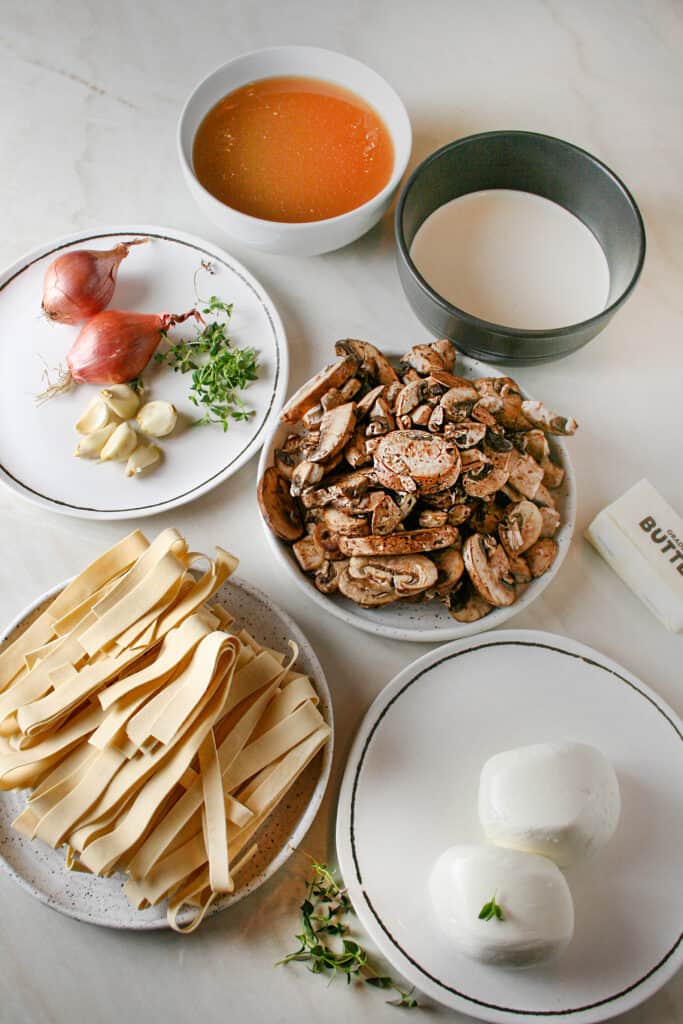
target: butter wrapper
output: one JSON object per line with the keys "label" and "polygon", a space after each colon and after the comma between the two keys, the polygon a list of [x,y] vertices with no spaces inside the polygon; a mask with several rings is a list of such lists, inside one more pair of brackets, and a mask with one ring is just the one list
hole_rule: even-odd
{"label": "butter wrapper", "polygon": [[683,629],[683,521],[647,480],[643,479],[613,503],[598,514],[586,530],[585,536],[620,577],[669,630],[679,632]]}

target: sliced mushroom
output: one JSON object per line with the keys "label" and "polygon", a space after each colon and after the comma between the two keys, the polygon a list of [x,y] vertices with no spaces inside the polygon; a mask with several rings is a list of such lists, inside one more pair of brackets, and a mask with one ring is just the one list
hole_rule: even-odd
{"label": "sliced mushroom", "polygon": [[477,390],[471,382],[463,378],[454,378],[459,382],[451,387],[440,399],[440,404],[444,410],[445,418],[452,422],[458,422],[469,417],[479,397]]}
{"label": "sliced mushroom", "polygon": [[492,605],[486,601],[472,585],[467,576],[459,586],[445,597],[445,603],[450,615],[459,622],[470,623],[477,621],[493,610]]}
{"label": "sliced mushroom", "polygon": [[362,388],[362,383],[357,377],[352,377],[342,386],[340,393],[344,402],[349,401],[355,398]]}
{"label": "sliced mushroom", "polygon": [[542,538],[553,537],[560,525],[561,520],[559,512],[554,508],[544,506],[538,508],[541,515],[542,525],[540,536]]}
{"label": "sliced mushroom", "polygon": [[414,426],[422,426],[426,427],[430,421],[432,413],[432,408],[429,404],[425,403],[418,406],[411,414],[411,421]]}
{"label": "sliced mushroom", "polygon": [[558,545],[552,538],[542,538],[535,543],[526,553],[526,560],[532,575],[535,579],[541,576],[550,568],[556,557],[558,552]]}
{"label": "sliced mushroom", "polygon": [[395,427],[395,423],[393,415],[385,398],[380,395],[376,400],[369,412],[368,417],[368,424],[366,428],[366,437],[373,437],[382,436],[392,431]]}
{"label": "sliced mushroom", "polygon": [[384,385],[379,385],[366,393],[357,403],[357,421],[360,422],[370,411],[379,397],[383,395],[386,389]]}
{"label": "sliced mushroom", "polygon": [[366,537],[340,537],[339,547],[343,554],[350,556],[411,554],[436,550],[452,545],[457,538],[457,528],[447,525],[438,528],[411,530],[398,532],[388,536],[371,535]]}
{"label": "sliced mushroom", "polygon": [[344,454],[347,461],[353,468],[362,467],[371,463],[373,459],[367,449],[364,424],[358,424],[346,446]]}
{"label": "sliced mushroom", "polygon": [[501,398],[497,394],[493,393],[481,396],[473,407],[471,415],[473,419],[482,423],[489,427],[494,427],[498,424],[494,415],[501,410],[503,403]]}
{"label": "sliced mushroom", "polygon": [[424,555],[406,554],[386,557],[351,557],[348,572],[353,579],[366,580],[381,588],[390,587],[401,597],[409,597],[427,590],[437,582],[438,572],[435,563]]}
{"label": "sliced mushroom", "polygon": [[411,369],[421,376],[426,376],[435,371],[445,371],[444,363],[438,351],[428,344],[419,344],[412,347],[401,359],[399,365],[399,373],[404,377]]}
{"label": "sliced mushroom", "polygon": [[397,381],[398,377],[396,372],[391,366],[389,362],[377,347],[368,342],[354,339],[344,339],[335,343],[335,351],[337,355],[350,355],[357,360],[360,372],[369,379],[374,379],[380,384],[388,386]]}
{"label": "sliced mushroom", "polygon": [[521,431],[529,429],[532,424],[523,412],[521,391],[518,385],[512,378],[506,377],[497,378],[482,378],[475,383],[481,396],[496,395],[501,402],[500,407],[493,413],[498,423],[507,429]]}
{"label": "sliced mushroom", "polygon": [[402,512],[399,506],[389,494],[383,492],[381,497],[373,509],[371,523],[371,530],[372,534],[383,535],[391,535],[402,521],[403,517]]}
{"label": "sliced mushroom", "polygon": [[507,482],[509,475],[509,464],[510,458],[509,453],[494,453],[487,462],[478,468],[471,470],[463,475],[463,486],[466,494],[473,497],[486,498],[490,497],[503,488]]}
{"label": "sliced mushroom", "polygon": [[543,477],[542,482],[547,488],[556,489],[562,485],[565,477],[565,471],[559,466],[554,463],[550,457],[545,457],[540,463],[543,473]]}
{"label": "sliced mushroom", "polygon": [[364,607],[377,607],[400,600],[399,596],[391,586],[378,586],[368,579],[356,579],[351,576],[347,566],[338,577],[338,589],[347,598]]}
{"label": "sliced mushroom", "polygon": [[327,412],[345,403],[342,396],[341,391],[337,388],[332,388],[322,396],[320,403],[323,412]]}
{"label": "sliced mushroom", "polygon": [[538,507],[532,501],[522,501],[509,506],[505,511],[505,517],[498,529],[500,539],[508,555],[521,555],[531,547],[540,537],[543,523],[541,513]]}
{"label": "sliced mushroom", "polygon": [[469,576],[475,588],[488,603],[498,607],[510,606],[516,600],[514,581],[512,577],[508,558],[503,548],[493,537],[474,534],[468,538],[464,545],[463,556]]}
{"label": "sliced mushroom", "polygon": [[428,428],[431,432],[436,433],[440,432],[444,428],[445,420],[445,414],[441,405],[437,404],[432,411],[428,423]]}
{"label": "sliced mushroom", "polygon": [[509,476],[509,483],[523,496],[530,499],[534,498],[543,479],[543,469],[531,455],[519,453],[514,447],[510,453]]}
{"label": "sliced mushroom", "polygon": [[395,416],[407,416],[421,403],[424,392],[424,383],[422,379],[418,380],[403,386],[397,397],[394,408]]}
{"label": "sliced mushroom", "polygon": [[361,516],[353,516],[344,511],[328,506],[323,510],[322,521],[330,532],[340,536],[355,537],[367,536],[371,530],[367,519]]}
{"label": "sliced mushroom", "polygon": [[538,488],[533,498],[534,503],[542,507],[548,507],[552,509],[556,508],[555,500],[543,483],[541,483]]}
{"label": "sliced mushroom", "polygon": [[306,573],[318,571],[323,565],[326,560],[324,551],[319,546],[312,534],[305,536],[294,543],[292,549],[297,560],[302,570]]}
{"label": "sliced mushroom", "polygon": [[325,470],[323,466],[314,463],[307,459],[304,459],[297,465],[292,474],[291,479],[290,489],[292,496],[297,496],[301,494],[303,490],[320,482],[323,478]]}
{"label": "sliced mushroom", "polygon": [[350,497],[356,497],[366,493],[376,487],[378,483],[376,475],[372,469],[362,468],[349,472],[345,472],[330,478],[327,485],[334,493]]}
{"label": "sliced mushroom", "polygon": [[295,423],[301,420],[304,413],[319,404],[324,394],[332,388],[340,388],[354,375],[358,367],[358,359],[352,355],[345,355],[340,359],[327,366],[297,390],[285,405],[281,413],[281,420],[290,423]]}
{"label": "sliced mushroom", "polygon": [[393,412],[398,397],[404,386],[401,381],[397,379],[397,380],[386,388],[385,396],[390,407]]}
{"label": "sliced mushroom", "polygon": [[443,510],[430,509],[426,509],[420,513],[418,519],[419,528],[431,528],[440,527],[446,525],[448,521],[448,512]]}
{"label": "sliced mushroom", "polygon": [[445,490],[455,483],[460,473],[460,455],[455,444],[439,436],[425,431],[408,430],[392,432],[381,440],[374,455],[375,469],[380,483],[391,490],[427,493]]}
{"label": "sliced mushroom", "polygon": [[532,575],[528,563],[523,555],[508,555],[511,573],[516,585],[516,592],[519,597],[520,585],[523,586],[531,581]]}
{"label": "sliced mushroom", "polygon": [[465,569],[464,560],[460,551],[455,547],[449,547],[430,556],[438,571],[438,578],[436,584],[429,593],[443,598],[458,584],[463,575]]}
{"label": "sliced mushroom", "polygon": [[310,462],[317,463],[327,462],[341,452],[351,438],[356,424],[356,417],[355,404],[351,402],[335,407],[324,413],[320,425],[320,434],[318,444],[314,450],[309,453],[308,458]]}
{"label": "sliced mushroom", "polygon": [[280,475],[276,467],[272,466],[265,471],[258,484],[257,495],[259,506],[262,514],[271,531],[279,538],[287,542],[291,543],[299,539],[304,533],[304,527],[300,511],[290,494],[287,480]]}
{"label": "sliced mushroom", "polygon": [[469,449],[481,443],[486,435],[487,428],[485,424],[471,419],[465,419],[457,423],[449,423],[446,430],[447,435],[454,440],[455,444],[461,449]]}
{"label": "sliced mushroom", "polygon": [[473,506],[465,502],[460,501],[455,503],[448,512],[448,524],[456,526],[461,525],[468,521],[471,517],[473,512]]}
{"label": "sliced mushroom", "polygon": [[456,349],[453,343],[447,339],[440,339],[431,343],[430,347],[436,352],[442,362],[444,371],[448,372],[452,372],[456,358]]}
{"label": "sliced mushroom", "polygon": [[314,583],[315,587],[321,592],[327,594],[335,593],[338,589],[339,579],[343,571],[348,567],[349,561],[345,559],[340,561],[326,560],[315,574]]}
{"label": "sliced mushroom", "polygon": [[304,457],[304,439],[303,435],[291,433],[285,440],[281,448],[275,450],[274,455],[274,463],[281,476],[291,479],[294,471]]}
{"label": "sliced mushroom", "polygon": [[504,520],[507,512],[492,500],[490,501],[482,501],[479,505],[473,512],[470,518],[470,525],[475,532],[485,534],[496,534],[499,526]]}
{"label": "sliced mushroom", "polygon": [[549,409],[540,401],[526,400],[521,403],[522,411],[527,420],[534,426],[554,435],[572,435],[576,432],[578,425],[575,419],[560,416]]}
{"label": "sliced mushroom", "polygon": [[516,435],[515,441],[520,451],[527,452],[540,463],[550,455],[549,445],[544,432],[537,428],[535,428]]}

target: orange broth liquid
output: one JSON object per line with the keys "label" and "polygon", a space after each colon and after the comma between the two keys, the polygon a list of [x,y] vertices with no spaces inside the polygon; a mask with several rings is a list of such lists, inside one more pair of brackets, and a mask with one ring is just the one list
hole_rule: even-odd
{"label": "orange broth liquid", "polygon": [[204,118],[196,134],[193,147],[194,172],[202,185],[215,197],[232,208],[260,219],[281,222],[310,222],[337,216],[363,205],[384,188],[392,174],[394,162],[393,144],[388,130],[375,110],[352,92],[334,84],[308,77],[275,77],[252,82],[223,97]]}

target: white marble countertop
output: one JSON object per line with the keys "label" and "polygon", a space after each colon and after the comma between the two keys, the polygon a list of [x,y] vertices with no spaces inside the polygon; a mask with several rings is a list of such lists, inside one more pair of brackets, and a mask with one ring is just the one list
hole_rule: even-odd
{"label": "white marble countertop", "polygon": [[[365,0],[263,0],[260,4],[225,0],[119,0],[115,4],[69,0],[18,4],[7,0],[0,29],[0,211],[0,264],[8,263],[38,244],[79,228],[130,223],[166,224],[224,242],[200,216],[183,185],[175,154],[175,125],[184,97],[205,72],[244,50],[289,41],[340,49],[373,65],[395,85],[407,104],[415,132],[413,164],[442,143],[471,132],[506,127],[541,131],[564,137],[595,153],[622,175],[638,199],[647,225],[649,249],[645,271],[634,297],[597,340],[562,362],[518,372],[525,387],[578,417],[582,429],[571,444],[580,493],[576,538],[562,571],[540,600],[510,624],[556,631],[595,646],[643,678],[681,713],[681,637],[669,634],[650,616],[581,537],[595,512],[645,474],[680,512],[683,508],[681,461],[681,321],[683,136],[679,128],[683,101],[683,9],[678,0],[538,2]],[[34,901],[5,877],[0,877],[3,919],[0,931],[0,1021],[15,1022],[204,1021],[395,1020],[378,991],[327,984],[297,968],[273,970],[272,963],[289,948],[295,929],[303,865],[295,859],[258,893],[184,941],[174,935],[118,934],[65,919]],[[382,345],[407,346],[425,337],[400,291],[393,259],[391,224],[389,219],[345,251],[310,259],[283,258],[232,249],[269,289],[283,317],[291,344],[293,386],[316,370],[337,336],[367,337]],[[318,650],[333,689],[337,724],[336,780],[359,718],[384,683],[423,649],[359,634],[320,613],[273,568],[264,537],[254,525],[255,462],[224,485],[189,507],[147,523],[149,529],[177,524],[195,545],[220,543],[241,555],[242,571],[292,613]],[[129,524],[80,521],[38,511],[3,491],[0,496],[3,567],[0,619],[5,621],[43,590],[72,573],[126,530]],[[621,1018],[624,1024],[675,1024],[683,1019],[683,976],[679,975],[651,1001]],[[333,856],[328,844],[334,809],[334,787],[305,845],[318,856]],[[433,1008],[428,1019],[455,1020],[457,1015]]]}

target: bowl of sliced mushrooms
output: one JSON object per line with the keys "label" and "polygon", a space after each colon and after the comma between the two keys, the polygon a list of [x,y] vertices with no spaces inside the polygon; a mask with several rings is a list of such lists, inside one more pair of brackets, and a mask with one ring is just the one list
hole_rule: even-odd
{"label": "bowl of sliced mushrooms", "polygon": [[476,360],[461,355],[447,339],[416,345],[396,360],[367,341],[348,339],[335,343],[336,358],[297,391],[283,407],[280,422],[262,451],[257,500],[272,548],[295,582],[317,603],[341,619],[367,631],[396,639],[431,642],[456,638],[498,625],[536,598],[557,572],[569,545],[575,521],[575,480],[564,439],[578,429],[575,421],[526,396],[515,380]]}

